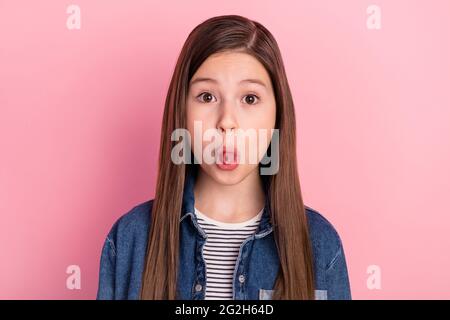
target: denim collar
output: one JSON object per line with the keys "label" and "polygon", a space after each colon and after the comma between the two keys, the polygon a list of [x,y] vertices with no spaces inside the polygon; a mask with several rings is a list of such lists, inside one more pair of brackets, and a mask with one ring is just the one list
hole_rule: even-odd
{"label": "denim collar", "polygon": [[[198,227],[197,218],[194,212],[195,201],[194,192],[194,187],[198,172],[199,164],[190,164],[186,166],[186,172],[183,195],[182,208],[181,212],[180,223],[187,217],[189,216],[194,224],[200,232],[204,235],[203,231]],[[270,217],[270,201],[268,191],[268,183],[266,179],[262,179],[265,193],[265,204],[257,232],[255,234],[256,238],[262,237],[268,234],[273,230]]]}

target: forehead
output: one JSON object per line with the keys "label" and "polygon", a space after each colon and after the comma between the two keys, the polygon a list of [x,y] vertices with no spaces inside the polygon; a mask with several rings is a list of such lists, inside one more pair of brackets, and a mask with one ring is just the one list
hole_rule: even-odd
{"label": "forehead", "polygon": [[270,77],[267,71],[261,63],[254,57],[248,53],[231,51],[227,51],[213,54],[206,59],[198,69],[191,79],[190,84],[200,83],[195,80],[202,78],[210,78],[215,79],[217,83],[238,82],[247,79],[258,79],[267,86],[270,87]]}

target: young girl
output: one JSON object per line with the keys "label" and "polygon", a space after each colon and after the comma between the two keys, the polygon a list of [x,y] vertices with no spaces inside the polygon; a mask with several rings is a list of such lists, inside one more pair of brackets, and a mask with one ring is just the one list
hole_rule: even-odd
{"label": "young girl", "polygon": [[[279,48],[272,34],[259,23],[234,14],[210,18],[196,27],[187,38],[177,62],[166,99],[161,136],[158,174],[155,198],[139,204],[115,222],[106,238],[101,254],[98,299],[351,299],[346,262],[342,242],[334,227],[320,214],[303,204],[297,168],[296,147],[296,127],[294,106]],[[239,130],[251,130],[262,132],[252,143],[236,144]],[[249,151],[257,143],[257,161],[250,161]],[[182,162],[178,160],[180,140],[189,148],[183,152]],[[198,135],[205,137],[208,133],[216,138],[197,140]],[[180,131],[189,135],[177,140]],[[213,161],[206,161],[206,154],[211,154]],[[215,141],[213,148],[208,142]]]}

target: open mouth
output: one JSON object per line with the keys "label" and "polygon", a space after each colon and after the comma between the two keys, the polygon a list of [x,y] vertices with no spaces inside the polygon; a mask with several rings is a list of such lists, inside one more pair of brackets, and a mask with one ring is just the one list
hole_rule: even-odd
{"label": "open mouth", "polygon": [[225,170],[231,170],[235,169],[238,165],[239,160],[239,156],[236,148],[232,149],[228,149],[224,147],[222,152],[218,152],[218,155],[216,160],[216,164],[220,169]]}

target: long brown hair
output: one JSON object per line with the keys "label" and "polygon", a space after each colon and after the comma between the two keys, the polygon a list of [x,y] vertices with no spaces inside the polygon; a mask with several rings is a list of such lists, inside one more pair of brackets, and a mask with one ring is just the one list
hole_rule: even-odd
{"label": "long brown hair", "polygon": [[271,220],[280,262],[280,269],[275,283],[273,299],[313,299],[314,293],[313,261],[304,206],[298,176],[296,150],[296,130],[294,106],[279,48],[272,34],[261,24],[238,15],[225,15],[210,18],[193,29],[183,46],[173,73],[165,103],[160,143],[159,164],[155,198],[153,202],[145,265],[142,280],[140,299],[177,299],[176,293],[179,252],[179,220],[182,207],[182,197],[187,169],[191,164],[174,164],[171,160],[171,150],[176,142],[171,141],[171,134],[175,129],[186,128],[186,114],[185,107],[189,81],[198,68],[211,54],[228,50],[240,50],[253,56],[260,61],[269,73],[274,90],[276,103],[276,119],[275,128],[279,129],[279,169],[277,174],[268,176],[268,195],[270,203]]}

